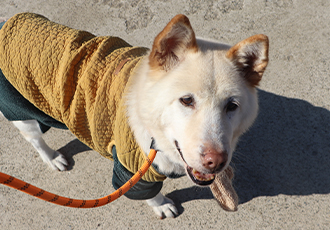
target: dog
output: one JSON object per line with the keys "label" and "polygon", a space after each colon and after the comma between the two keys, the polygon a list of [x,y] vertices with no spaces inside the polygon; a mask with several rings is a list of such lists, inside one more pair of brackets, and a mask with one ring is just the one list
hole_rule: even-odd
{"label": "dog", "polygon": [[[155,38],[151,50],[144,54],[129,78],[131,82],[127,85],[123,96],[128,125],[132,131],[134,138],[145,155],[149,152],[152,138],[155,142],[155,148],[159,153],[152,164],[159,173],[170,177],[174,175],[178,176],[187,175],[195,185],[206,186],[212,184],[215,176],[228,168],[239,137],[253,124],[258,112],[258,100],[256,88],[262,77],[268,63],[268,48],[269,44],[267,36],[261,34],[252,36],[232,46],[209,40],[196,37],[188,18],[183,15],[176,15]],[[54,169],[64,171],[69,164],[61,153],[50,148],[42,138],[42,131],[39,121],[32,119],[15,120],[11,119],[27,141],[31,143],[38,152],[44,162]],[[158,191],[150,197],[143,197],[159,217],[174,217],[179,214],[173,201],[160,194],[161,182],[156,182],[146,186],[151,191]],[[119,63],[120,69],[124,66],[129,58]],[[10,75],[3,69],[3,65],[0,60],[0,66],[5,76]],[[0,39],[0,46],[5,47],[4,41]],[[116,153],[116,146],[111,148],[112,153]],[[115,72],[119,71],[117,66]]]}

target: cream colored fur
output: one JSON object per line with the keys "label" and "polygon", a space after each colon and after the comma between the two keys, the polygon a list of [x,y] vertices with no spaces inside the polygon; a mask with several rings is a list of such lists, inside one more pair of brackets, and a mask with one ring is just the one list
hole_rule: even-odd
{"label": "cream colored fur", "polygon": [[[268,61],[268,38],[263,35],[258,35],[245,40],[233,47],[216,42],[202,39],[196,39],[197,49],[185,46],[190,40],[194,40],[194,34],[189,27],[179,26],[180,29],[185,28],[190,31],[182,34],[183,44],[174,47],[172,51],[177,58],[170,58],[165,65],[163,59],[159,60],[159,66],[153,64],[153,54],[162,52],[155,44],[167,42],[169,36],[175,36],[176,33],[168,32],[162,37],[156,37],[153,49],[149,57],[144,60],[133,79],[133,83],[127,98],[129,121],[137,141],[146,153],[148,152],[151,138],[155,138],[157,147],[161,152],[154,161],[158,166],[161,172],[168,173],[175,172],[179,174],[185,172],[187,166],[193,168],[202,173],[215,173],[203,166],[203,156],[207,150],[216,152],[220,154],[225,153],[229,155],[221,171],[228,167],[240,135],[248,129],[256,118],[258,110],[258,101],[256,87],[261,78]],[[180,98],[187,96],[193,96],[195,103],[193,108],[182,105]],[[226,107],[231,100],[238,106],[234,111],[227,111]],[[175,141],[179,144],[184,160],[180,156]],[[181,40],[177,37],[171,40]],[[165,27],[164,31],[171,30]],[[176,27],[174,31],[178,31]]]}
{"label": "cream colored fur", "polygon": [[[148,77],[148,60],[145,61],[139,72],[135,77],[133,87],[128,99],[130,123],[139,144],[143,147],[144,151],[148,152],[152,135],[157,141],[157,146],[163,153],[156,156],[155,162],[163,172],[184,171],[184,163],[177,152],[174,142],[175,138],[179,141],[183,154],[188,164],[199,171],[204,171],[200,161],[200,155],[204,144],[208,144],[222,150],[226,150],[230,155],[227,165],[230,161],[231,155],[235,148],[238,138],[252,123],[256,117],[258,109],[256,88],[249,87],[239,75],[234,65],[224,57],[226,52],[222,50],[212,50],[206,49],[196,53],[187,53],[186,59],[172,72],[156,81]],[[179,98],[189,94],[194,94],[199,108],[194,111],[183,107],[179,102]],[[234,98],[240,103],[240,109],[229,114],[224,113],[223,109],[229,98]],[[205,39],[197,41],[205,46],[209,45]]]}

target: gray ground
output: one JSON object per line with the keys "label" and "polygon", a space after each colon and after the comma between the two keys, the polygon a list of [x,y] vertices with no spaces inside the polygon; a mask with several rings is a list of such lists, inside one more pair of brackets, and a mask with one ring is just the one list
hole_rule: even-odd
{"label": "gray ground", "polygon": [[[17,13],[27,11],[43,14],[52,20],[75,28],[87,30],[98,35],[118,35],[134,45],[150,46],[154,37],[176,13],[184,13],[189,17],[197,35],[214,39],[233,44],[254,34],[263,33],[270,37],[270,63],[260,87],[260,114],[253,128],[241,138],[232,164],[236,169],[235,186],[240,198],[239,211],[232,213],[223,211],[212,198],[210,190],[196,187],[186,178],[166,181],[163,191],[177,203],[180,214],[177,218],[161,220],[157,219],[150,208],[142,201],[133,202],[124,197],[104,207],[85,210],[66,208],[50,204],[4,186],[0,185],[0,229],[268,229],[330,229],[330,79],[330,2],[326,0],[217,0],[180,0],[92,0],[88,1],[78,0],[0,0],[0,17],[9,17]],[[44,165],[32,147],[27,144],[12,125],[1,117],[0,122],[0,171],[8,173],[44,189],[62,195],[84,199],[104,196],[113,191],[111,183],[112,171],[112,162],[104,159],[97,153],[88,149],[66,131],[52,129],[44,136],[49,144],[70,158],[71,166],[69,171],[61,173],[52,171]]]}

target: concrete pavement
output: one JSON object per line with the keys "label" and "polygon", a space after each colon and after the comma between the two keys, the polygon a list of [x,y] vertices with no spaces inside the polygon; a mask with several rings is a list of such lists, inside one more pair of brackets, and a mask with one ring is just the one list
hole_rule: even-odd
{"label": "concrete pavement", "polygon": [[[260,102],[260,114],[254,126],[241,139],[232,164],[236,170],[234,185],[240,198],[239,211],[231,213],[223,211],[212,198],[211,192],[207,189],[195,187],[187,178],[168,180],[164,183],[163,192],[176,202],[180,215],[174,219],[159,220],[143,201],[131,201],[124,197],[104,207],[85,210],[66,208],[50,204],[4,186],[0,185],[0,229],[330,229],[330,62],[330,2],[326,0],[229,0],[210,1],[198,0],[186,0],[182,1],[168,0],[92,0],[88,1],[78,0],[0,0],[0,17],[10,17],[17,13],[28,11],[42,14],[52,20],[74,28],[87,30],[97,35],[113,35],[120,36],[131,44],[150,47],[154,38],[174,15],[181,13],[188,15],[197,36],[210,38],[233,44],[252,35],[260,33],[266,34],[270,40],[270,63],[261,83],[259,92]],[[52,129],[44,136],[50,145],[70,158],[71,166],[67,172],[53,172],[43,164],[34,149],[25,142],[14,127],[0,116],[0,171],[10,174],[49,191],[69,197],[85,199],[102,197],[113,191],[111,183],[112,171],[112,162],[105,159],[79,142],[67,131]]]}

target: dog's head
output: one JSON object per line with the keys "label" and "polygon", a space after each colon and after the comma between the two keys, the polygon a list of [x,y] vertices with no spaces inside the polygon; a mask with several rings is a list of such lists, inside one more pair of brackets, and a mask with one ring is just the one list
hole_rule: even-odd
{"label": "dog's head", "polygon": [[141,72],[145,73],[140,85],[135,102],[139,105],[134,112],[149,134],[155,138],[157,146],[161,151],[156,157],[156,161],[161,158],[172,159],[173,165],[167,164],[161,171],[171,170],[177,165],[183,166],[190,177],[196,184],[205,185],[212,183],[215,174],[226,168],[229,164],[239,136],[250,127],[257,115],[258,107],[258,102],[255,88],[261,79],[268,62],[268,38],[264,35],[255,35],[231,47],[211,41],[196,39],[194,32],[187,17],[183,15],[176,15],[155,39],[145,67]]}

